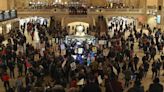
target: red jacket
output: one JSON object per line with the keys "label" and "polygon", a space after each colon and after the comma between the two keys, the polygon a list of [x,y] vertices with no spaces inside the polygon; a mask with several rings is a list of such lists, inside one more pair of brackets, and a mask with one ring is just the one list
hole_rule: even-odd
{"label": "red jacket", "polygon": [[75,87],[76,89],[77,85],[77,81],[76,80],[72,80],[70,86],[70,88]]}
{"label": "red jacket", "polygon": [[9,76],[6,74],[2,76],[2,80],[5,81],[9,81]]}
{"label": "red jacket", "polygon": [[[112,92],[113,89],[113,92],[123,92],[122,88],[123,90],[121,82],[113,80],[111,82],[110,80],[110,84],[108,80],[106,86],[106,91],[104,92]],[[111,88],[112,86],[112,90]]]}

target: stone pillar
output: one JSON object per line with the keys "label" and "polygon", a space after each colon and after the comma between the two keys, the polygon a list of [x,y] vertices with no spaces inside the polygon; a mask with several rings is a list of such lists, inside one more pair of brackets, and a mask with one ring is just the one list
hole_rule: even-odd
{"label": "stone pillar", "polygon": [[141,0],[130,0],[129,4],[130,3],[129,5],[135,7],[133,8],[138,8],[139,4],[139,1]]}
{"label": "stone pillar", "polygon": [[86,0],[87,5],[91,5],[92,1],[91,3],[91,0]]}
{"label": "stone pillar", "polygon": [[11,9],[15,9],[15,0],[8,0],[9,2],[9,8]]}
{"label": "stone pillar", "polygon": [[163,2],[164,0],[158,0],[157,5],[158,13],[161,14],[163,9],[162,10],[163,6]]}
{"label": "stone pillar", "polygon": [[29,0],[15,0],[15,7],[18,9],[22,9],[27,8],[29,4]]}
{"label": "stone pillar", "polygon": [[164,0],[158,0],[157,7],[157,15],[160,15],[161,17],[160,25],[159,23],[158,26],[159,27],[163,30],[164,30],[164,15],[163,10],[164,12],[163,7],[164,5],[163,4]]}
{"label": "stone pillar", "polygon": [[130,6],[130,0],[123,0],[123,2],[125,5],[126,6]]}
{"label": "stone pillar", "polygon": [[90,0],[93,6],[105,6],[107,1],[105,0]]}
{"label": "stone pillar", "polygon": [[150,1],[148,0],[138,0],[137,4],[140,10],[142,7],[142,9],[146,7],[148,2]]}
{"label": "stone pillar", "polygon": [[[55,1],[53,0],[48,0],[48,3],[51,4]],[[63,2],[68,0],[61,0]]]}
{"label": "stone pillar", "polygon": [[15,9],[15,0],[0,0],[0,10],[6,10]]}
{"label": "stone pillar", "polygon": [[8,0],[0,0],[0,10],[8,10],[9,9],[9,5],[7,4],[9,4]]}
{"label": "stone pillar", "polygon": [[143,21],[145,22],[141,22],[147,24],[147,17],[148,19],[147,10],[147,0],[142,0],[138,3],[141,3],[142,1],[142,5],[139,5],[139,9],[142,9],[143,15],[142,16],[144,20]]}

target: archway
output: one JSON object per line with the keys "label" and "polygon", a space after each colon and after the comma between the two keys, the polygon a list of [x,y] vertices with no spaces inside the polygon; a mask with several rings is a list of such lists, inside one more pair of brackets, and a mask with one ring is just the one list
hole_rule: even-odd
{"label": "archway", "polygon": [[67,24],[67,28],[69,29],[69,34],[74,34],[76,31],[77,26],[81,25],[82,26],[84,27],[84,30],[83,30],[86,34],[87,32],[88,27],[89,29],[89,23],[83,22],[72,22]]}

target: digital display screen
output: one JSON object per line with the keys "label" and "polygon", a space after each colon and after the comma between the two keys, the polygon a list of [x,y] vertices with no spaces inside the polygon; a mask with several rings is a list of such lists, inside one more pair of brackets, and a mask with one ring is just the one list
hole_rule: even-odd
{"label": "digital display screen", "polygon": [[11,10],[10,14],[11,16],[11,18],[16,18],[17,15],[15,10]]}
{"label": "digital display screen", "polygon": [[83,48],[78,48],[78,54],[83,54]]}
{"label": "digital display screen", "polygon": [[64,50],[65,49],[65,45],[63,44],[60,45],[61,50]]}
{"label": "digital display screen", "polygon": [[107,41],[105,40],[99,40],[99,44],[102,45],[107,44]]}
{"label": "digital display screen", "polygon": [[0,21],[3,21],[15,18],[17,17],[17,11],[15,10],[9,10],[5,11],[0,11]]}
{"label": "digital display screen", "polygon": [[10,19],[10,15],[9,11],[6,11],[2,14],[4,14],[4,20],[9,19]]}
{"label": "digital display screen", "polygon": [[161,21],[161,15],[157,15],[157,19],[156,20],[159,25]]}
{"label": "digital display screen", "polygon": [[[78,55],[71,55],[74,59],[75,61],[77,59]],[[84,58],[84,55],[80,56],[83,58]]]}
{"label": "digital display screen", "polygon": [[3,19],[3,14],[4,13],[0,12],[0,21],[4,20]]}

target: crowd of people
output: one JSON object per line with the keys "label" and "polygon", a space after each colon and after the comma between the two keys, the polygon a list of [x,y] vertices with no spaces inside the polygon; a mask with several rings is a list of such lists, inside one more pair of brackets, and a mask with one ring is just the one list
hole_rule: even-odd
{"label": "crowd of people", "polygon": [[[45,25],[41,25],[32,21],[24,24],[22,28],[18,29],[12,29],[10,35],[11,35],[6,46],[1,43],[0,64],[0,72],[1,80],[3,81],[5,90],[7,92],[14,92],[15,89],[18,92],[83,92],[103,92],[101,87],[105,87],[105,92],[122,92],[126,89],[130,87],[129,92],[143,92],[145,91],[144,87],[141,82],[146,76],[150,67],[152,71],[152,77],[153,83],[149,86],[148,92],[163,92],[163,87],[159,80],[163,73],[159,70],[164,70],[164,56],[163,51],[164,39],[164,35],[161,29],[158,28],[150,29],[149,25],[142,26],[141,30],[137,32],[137,29],[135,25],[130,24],[123,27],[122,23],[116,23],[114,20],[109,28],[114,29],[114,35],[110,36],[107,32],[100,35],[101,32],[95,32],[94,36],[100,40],[102,40],[95,45],[91,44],[81,44],[79,48],[83,48],[83,52],[87,53],[86,58],[81,57],[79,58],[74,58],[72,55],[73,52],[70,45],[65,44],[59,41],[55,43],[55,42],[50,41],[49,36],[53,36],[50,34],[46,34],[49,32],[54,33],[50,28]],[[32,34],[37,29],[40,41],[39,40],[39,45],[35,46],[35,48],[33,44],[28,43],[27,39],[25,35],[25,30],[30,35],[32,40],[36,36]],[[68,34],[66,29],[59,29],[60,36],[56,35],[56,37],[63,39]],[[139,51],[144,51],[144,56],[140,58],[140,55],[134,51],[136,49],[134,43],[139,43],[138,45]],[[125,33],[130,31],[130,35],[125,40]],[[123,79],[124,83],[119,80],[122,73],[124,77]],[[13,86],[10,79],[16,79],[15,83]],[[148,30],[148,34],[146,34],[142,31],[146,29]],[[130,86],[132,81],[134,81],[134,86]],[[157,54],[161,56],[161,58],[156,58]],[[59,25],[54,28],[63,28]],[[81,55],[82,53],[76,54]],[[142,58],[142,60],[139,59]]]}
{"label": "crowd of people", "polygon": [[86,15],[87,13],[87,8],[81,6],[75,7],[76,6],[73,6],[69,7],[69,14],[72,15]]}
{"label": "crowd of people", "polygon": [[64,3],[64,5],[62,2],[58,3],[60,2],[56,3],[52,3],[38,2],[29,2],[28,7],[30,9],[66,9],[71,6],[72,8],[72,5],[76,7],[77,5],[78,7],[76,8],[80,8],[77,10],[82,10],[81,6],[84,6],[89,9],[122,9],[126,8],[125,9],[129,8],[133,9],[135,7],[133,6],[128,5],[130,6],[128,6],[123,3],[120,3],[116,2],[118,3],[114,2],[106,2],[106,5],[101,5],[101,6],[90,4],[81,3],[73,2]]}

